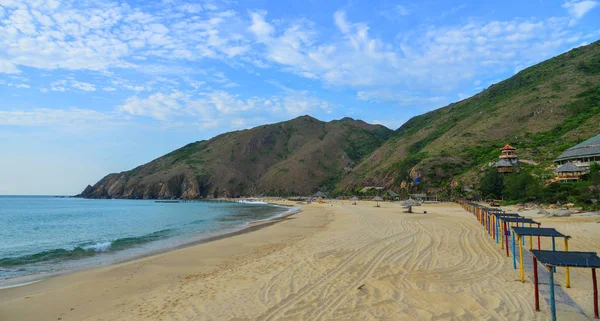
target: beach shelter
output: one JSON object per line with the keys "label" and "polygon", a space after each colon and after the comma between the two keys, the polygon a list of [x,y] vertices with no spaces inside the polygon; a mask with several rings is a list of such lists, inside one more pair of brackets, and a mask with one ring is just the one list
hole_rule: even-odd
{"label": "beach shelter", "polygon": [[559,180],[560,181],[565,181],[578,180],[582,177],[584,170],[582,169],[570,162],[566,162],[555,170],[555,174],[556,173]]}
{"label": "beach shelter", "polygon": [[372,198],[372,200],[377,202],[377,205],[375,206],[379,207],[378,201],[379,203],[379,201],[383,201],[383,200],[380,196],[376,196]]}
{"label": "beach shelter", "polygon": [[480,211],[480,212],[482,216],[483,222],[482,222],[489,235],[495,238],[496,238],[497,231],[496,227],[497,223],[495,214],[500,213],[505,213],[501,210],[496,208],[492,208],[482,207]]}
{"label": "beach shelter", "polygon": [[400,195],[391,190],[387,190],[385,194],[386,194],[386,198],[387,196],[391,201],[398,200]]}
{"label": "beach shelter", "polygon": [[596,272],[596,268],[600,268],[600,259],[595,252],[569,252],[541,250],[532,250],[533,260],[534,281],[535,301],[535,305],[536,311],[539,311],[539,285],[537,269],[537,262],[543,265],[547,270],[549,277],[549,283],[550,291],[549,296],[551,315],[551,320],[556,321],[556,312],[554,286],[554,273],[555,267],[591,268],[593,292],[594,318],[599,319],[598,304],[598,294]]}
{"label": "beach shelter", "polygon": [[493,219],[493,229],[494,233],[493,237],[495,238],[496,242],[501,244],[501,248],[504,249],[504,244],[502,235],[505,235],[506,233],[504,226],[501,221],[503,217],[521,217],[520,215],[515,213],[493,212],[491,215],[493,216],[492,221]]}
{"label": "beach shelter", "polygon": [[[525,236],[529,236],[530,251],[533,250],[533,244],[532,240],[533,236],[537,236],[538,244],[538,250],[541,250],[541,246],[540,237],[552,237],[552,251],[556,251],[555,238],[559,237],[564,238],[564,251],[568,253],[568,240],[570,237],[559,232],[553,228],[547,228],[517,227],[513,227],[513,232],[518,238],[519,250],[520,266],[520,270],[521,282],[524,282],[524,274],[523,251],[521,239]],[[566,267],[566,287],[569,288],[570,286],[570,278],[569,267]]]}
{"label": "beach shelter", "polygon": [[328,197],[326,194],[320,191],[316,192],[318,193],[313,194],[313,196],[311,197],[318,199],[324,199]]}
{"label": "beach shelter", "polygon": [[[511,222],[513,225],[513,227],[517,227],[521,222],[522,227],[525,227],[525,224],[529,224],[530,228],[535,223],[539,228],[540,223],[528,218],[520,217],[502,217],[498,218],[503,222],[503,228],[505,232],[505,237],[506,253],[509,257],[509,236],[511,236],[512,240],[513,265],[516,270],[516,257],[514,257],[516,252],[516,248],[515,239],[514,233],[510,233]],[[521,241],[524,242],[524,239]]]}

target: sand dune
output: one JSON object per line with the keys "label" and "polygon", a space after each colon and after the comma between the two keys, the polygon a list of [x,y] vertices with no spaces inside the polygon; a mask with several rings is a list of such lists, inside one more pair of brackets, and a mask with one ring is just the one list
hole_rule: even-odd
{"label": "sand dune", "polygon": [[[428,214],[402,214],[399,204],[382,203],[382,208],[376,208],[370,201],[354,206],[347,202],[334,202],[330,204],[302,205],[302,212],[286,220],[253,232],[115,266],[68,275],[15,289],[0,290],[0,320],[161,320],[474,320],[545,320],[549,318],[548,308],[542,299],[542,312],[535,312],[533,304],[533,286],[530,282],[520,283],[518,272],[500,248],[483,230],[474,217],[455,204],[428,205],[416,208],[417,212],[426,210]],[[575,236],[571,244],[571,250],[595,250],[600,242],[600,235],[578,239],[587,229],[598,228],[591,220],[575,223],[564,219],[544,219],[544,226],[554,225]],[[573,273],[573,288],[567,290],[588,316],[593,315],[588,270]],[[565,320],[588,319],[580,315],[563,315]]]}

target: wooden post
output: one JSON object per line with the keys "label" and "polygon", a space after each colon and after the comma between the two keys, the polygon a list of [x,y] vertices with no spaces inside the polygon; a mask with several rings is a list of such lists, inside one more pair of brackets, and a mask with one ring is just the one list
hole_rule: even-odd
{"label": "wooden post", "polygon": [[509,230],[507,228],[507,223],[505,222],[503,223],[504,229],[505,238],[506,250],[506,254],[508,258],[509,256],[509,240],[508,242],[509,235],[508,237]]}
{"label": "wooden post", "polygon": [[523,236],[519,235],[519,254],[520,268],[520,272],[521,282],[524,283],[524,271],[523,254],[523,250],[521,242]]}
{"label": "wooden post", "polygon": [[[566,268],[566,287],[569,288],[570,288],[570,271],[568,265]],[[565,252],[568,252],[568,237],[566,237],[564,238],[565,248]]]}
{"label": "wooden post", "polygon": [[555,303],[554,282],[554,268],[550,267],[548,272],[549,274],[550,298],[551,318],[552,321],[556,321],[556,310]]}
{"label": "wooden post", "polygon": [[495,231],[496,243],[499,243],[499,225],[498,218],[499,217],[495,216]]}
{"label": "wooden post", "polygon": [[[530,235],[529,240],[529,250],[532,250],[533,248],[532,235]],[[531,228],[532,227],[532,223],[529,223],[529,227]]]}
{"label": "wooden post", "polygon": [[[555,242],[555,238],[553,235],[552,240],[552,251],[555,251],[556,249]],[[553,267],[553,272],[556,272],[556,267]]]}
{"label": "wooden post", "polygon": [[597,285],[596,272],[595,268],[592,268],[592,275],[593,287],[594,311],[594,316],[597,320],[599,318],[598,301],[598,294]]}
{"label": "wooden post", "polygon": [[537,264],[537,260],[535,256],[533,256],[533,266],[534,280],[535,300],[535,307],[536,311],[540,311],[539,304],[539,292],[538,277]]}
{"label": "wooden post", "polygon": [[512,245],[513,264],[513,268],[516,269],[516,261],[515,240],[514,231],[515,230],[511,231]]}
{"label": "wooden post", "polygon": [[[541,250],[541,238],[538,234],[538,250]],[[538,228],[540,228],[540,223],[538,223]]]}
{"label": "wooden post", "polygon": [[499,222],[501,234],[500,239],[501,248],[504,249],[504,237],[505,233],[504,229],[504,225],[501,219]]}
{"label": "wooden post", "polygon": [[492,236],[495,240],[496,236],[496,219],[495,215],[492,215]]}

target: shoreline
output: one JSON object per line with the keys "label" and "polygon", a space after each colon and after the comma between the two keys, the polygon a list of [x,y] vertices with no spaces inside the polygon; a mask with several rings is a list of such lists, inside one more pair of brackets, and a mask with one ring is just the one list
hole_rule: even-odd
{"label": "shoreline", "polygon": [[[523,321],[528,320],[548,320],[550,307],[542,300],[540,312],[535,312],[532,281],[521,283],[512,262],[472,215],[454,203],[426,204],[414,209],[415,214],[404,214],[401,204],[385,202],[357,201],[355,206],[342,200],[323,204],[297,205],[302,211],[300,215],[290,215],[254,226],[254,231],[124,263],[70,274],[15,288],[0,290],[0,320],[63,321],[254,320],[406,320],[477,319]],[[596,217],[537,218],[547,227],[553,227],[573,237],[569,247],[577,251],[595,251],[600,244],[600,222]],[[558,309],[559,320],[588,320],[593,314],[592,293],[588,269],[571,269],[571,288],[562,288],[581,310]],[[557,269],[556,280],[560,286],[564,284],[564,269]],[[550,240],[542,240],[542,249],[550,248]],[[289,205],[293,202],[282,202],[278,205]]]}
{"label": "shoreline", "polygon": [[[122,257],[111,260],[107,260],[101,264],[97,265],[87,265],[65,270],[24,275],[0,280],[0,290],[15,288],[32,284],[58,277],[99,268],[109,267],[115,265],[126,263],[191,247],[220,240],[227,238],[250,233],[279,222],[290,216],[301,213],[301,209],[292,205],[284,205],[270,202],[266,202],[260,205],[270,205],[283,208],[287,208],[287,210],[268,218],[260,220],[246,222],[245,225],[237,227],[232,230],[223,230],[226,232],[197,239],[174,246],[155,249],[144,253],[126,257]],[[238,203],[235,201],[222,201],[225,202]]]}
{"label": "shoreline", "polygon": [[[132,302],[152,293],[166,293],[175,285],[226,270],[250,258],[256,258],[276,250],[289,246],[322,230],[332,219],[330,214],[324,215],[319,206],[298,206],[300,210],[266,222],[258,223],[236,232],[214,237],[209,241],[167,252],[112,265],[85,270],[53,277],[31,284],[0,290],[0,320],[79,320],[113,320],[115,316],[104,316],[119,311],[125,302]],[[279,206],[295,207],[293,202],[276,202]],[[135,317],[126,320],[137,320]]]}

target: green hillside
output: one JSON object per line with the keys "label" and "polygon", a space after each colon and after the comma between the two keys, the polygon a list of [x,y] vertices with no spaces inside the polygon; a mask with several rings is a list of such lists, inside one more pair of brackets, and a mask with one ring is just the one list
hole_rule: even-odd
{"label": "green hillside", "polygon": [[413,118],[399,128],[388,141],[349,173],[338,185],[338,189],[347,191],[363,185],[382,185],[395,188],[417,176],[421,177],[420,189],[425,190],[445,186],[453,180],[461,181],[468,185],[474,184],[488,163],[496,160],[500,153],[499,148],[508,143],[518,148],[519,158],[542,163],[539,167],[543,170],[565,149],[600,132],[600,41],[575,49],[526,69],[470,98]]}
{"label": "green hillside", "polygon": [[501,147],[508,143],[516,147],[519,159],[538,164],[527,166],[526,171],[541,179],[552,177],[551,163],[563,150],[600,132],[600,41],[575,49],[526,69],[472,97],[411,119],[394,132],[384,127],[349,118],[327,122],[304,116],[288,121],[220,135],[209,140],[192,143],[130,171],[111,174],[84,190],[81,196],[99,198],[194,198],[264,194],[271,195],[306,195],[321,190],[337,193],[353,193],[358,188],[369,185],[384,186],[398,191],[419,176],[422,183],[412,189],[418,191],[436,191],[458,184],[474,187],[490,162],[496,161]]}
{"label": "green hillside", "polygon": [[392,131],[380,125],[372,125],[350,118],[329,122],[323,122],[308,116],[304,116],[289,121],[223,134],[209,140],[192,143],[130,171],[108,175],[93,186],[88,186],[80,196],[95,198],[178,198],[229,197],[248,196],[263,193],[273,195],[304,195],[313,193],[319,189],[332,190],[343,174],[376,149],[391,135]]}

